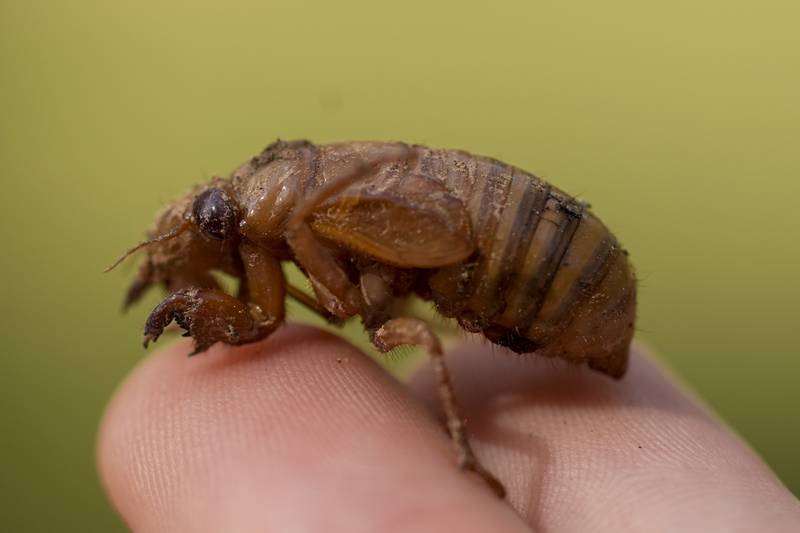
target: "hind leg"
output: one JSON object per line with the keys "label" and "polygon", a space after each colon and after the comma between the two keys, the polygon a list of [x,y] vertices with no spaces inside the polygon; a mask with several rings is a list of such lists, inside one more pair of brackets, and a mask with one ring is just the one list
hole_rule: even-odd
{"label": "hind leg", "polygon": [[431,359],[436,378],[438,394],[445,414],[447,429],[455,448],[459,467],[476,473],[488,484],[498,497],[503,498],[506,492],[504,486],[487,470],[481,464],[470,446],[464,421],[460,414],[449,372],[445,364],[441,344],[427,323],[414,318],[396,318],[387,321],[380,327],[370,332],[372,341],[379,350],[386,352],[400,345],[407,344],[421,345],[425,347]]}

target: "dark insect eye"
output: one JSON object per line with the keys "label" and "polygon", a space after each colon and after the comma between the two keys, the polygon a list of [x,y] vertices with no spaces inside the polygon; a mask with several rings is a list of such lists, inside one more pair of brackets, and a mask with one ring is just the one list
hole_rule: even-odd
{"label": "dark insect eye", "polygon": [[212,239],[223,240],[232,236],[235,229],[237,214],[236,209],[228,195],[222,189],[211,188],[200,194],[193,203],[192,214],[194,220],[204,234]]}

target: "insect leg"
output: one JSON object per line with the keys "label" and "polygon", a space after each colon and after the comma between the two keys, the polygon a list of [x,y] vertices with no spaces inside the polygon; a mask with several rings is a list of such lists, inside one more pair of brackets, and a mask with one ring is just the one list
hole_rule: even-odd
{"label": "insect leg", "polygon": [[220,290],[194,287],[183,288],[171,294],[155,308],[146,322],[144,342],[145,346],[158,338],[169,323],[174,320],[195,340],[195,354],[204,351],[216,342],[222,342],[233,345],[248,343],[264,338],[274,331],[283,321],[284,313],[285,283],[279,261],[257,247],[249,244],[243,244],[240,248],[246,278],[245,289],[242,299],[238,299]]}
{"label": "insect leg", "polygon": [[141,265],[137,274],[127,291],[122,307],[123,311],[126,310],[140,299],[149,288],[153,286],[154,271],[151,262],[148,260]]}
{"label": "insect leg", "polygon": [[339,326],[342,324],[342,320],[329,312],[315,299],[307,294],[305,291],[287,282],[287,295],[303,306],[308,310],[316,314],[331,324]]}
{"label": "insect leg", "polygon": [[287,238],[288,243],[295,255],[295,259],[307,274],[319,302],[327,311],[339,318],[347,318],[360,312],[362,305],[359,290],[349,279],[345,272],[336,260],[324,246],[319,242],[307,223],[302,222],[293,229]]}
{"label": "insect leg", "polygon": [[503,498],[506,492],[502,483],[483,467],[470,446],[464,421],[460,414],[449,372],[445,364],[441,344],[427,323],[417,319],[407,318],[396,318],[386,322],[379,328],[371,333],[372,341],[378,349],[385,352],[404,344],[416,344],[424,346],[430,355],[438,386],[438,392],[445,416],[447,429],[457,453],[458,464],[460,468],[475,472],[485,481],[498,497]]}
{"label": "insect leg", "polygon": [[185,288],[172,293],[166,298],[152,311],[145,324],[144,339],[145,348],[151,341],[157,340],[164,330],[173,320],[186,331],[186,335],[194,338],[195,349],[192,355],[203,352],[216,342],[224,342],[230,344],[238,344],[256,339],[257,326],[247,307],[242,302],[222,291],[213,289]]}
{"label": "insect leg", "polygon": [[255,245],[243,242],[238,249],[243,262],[246,292],[243,296],[254,318],[261,323],[261,328],[265,329],[262,336],[264,337],[273,331],[283,321],[285,314],[286,283],[280,263],[277,259],[261,248]]}

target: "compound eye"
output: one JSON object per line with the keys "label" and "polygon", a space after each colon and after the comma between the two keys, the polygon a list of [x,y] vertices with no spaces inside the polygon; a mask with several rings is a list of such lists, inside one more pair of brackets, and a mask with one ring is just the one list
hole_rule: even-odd
{"label": "compound eye", "polygon": [[237,217],[237,211],[229,196],[222,189],[212,188],[203,192],[195,199],[192,209],[192,215],[195,222],[206,236],[216,240],[224,240],[232,236],[235,230]]}

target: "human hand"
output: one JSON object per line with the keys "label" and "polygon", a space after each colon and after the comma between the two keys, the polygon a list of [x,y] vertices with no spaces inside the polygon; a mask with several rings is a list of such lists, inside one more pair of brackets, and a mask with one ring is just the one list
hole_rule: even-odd
{"label": "human hand", "polygon": [[265,531],[387,532],[664,531],[797,531],[800,526],[800,505],[744,442],[687,396],[642,350],[635,350],[628,375],[620,383],[581,368],[502,353],[487,345],[466,345],[448,353],[447,359],[478,457],[508,488],[508,501],[498,500],[477,476],[457,470],[448,437],[432,413],[439,412],[431,375],[422,372],[409,389],[393,379],[373,361],[343,341],[308,327],[286,326],[262,343],[235,348],[218,345],[202,355],[187,360],[188,344],[172,345],[144,361],[119,389],[106,414],[99,437],[99,470],[114,506],[134,532],[236,532]]}

